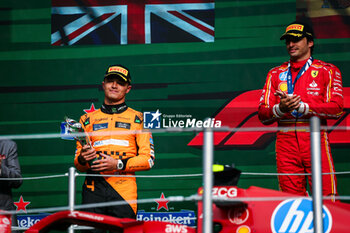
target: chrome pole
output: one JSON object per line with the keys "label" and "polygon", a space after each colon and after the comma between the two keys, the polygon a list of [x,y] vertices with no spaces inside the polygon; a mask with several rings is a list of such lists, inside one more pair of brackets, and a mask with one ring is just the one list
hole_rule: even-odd
{"label": "chrome pole", "polygon": [[321,157],[321,143],[320,122],[320,118],[313,116],[310,120],[310,129],[311,151],[312,175],[312,188],[313,206],[314,228],[314,233],[323,233],[323,216],[322,218],[323,213],[322,206],[323,208],[322,193],[322,180]]}
{"label": "chrome pole", "polygon": [[213,176],[213,172],[212,170],[214,145],[213,144],[213,131],[209,128],[204,128],[203,151],[203,223],[202,228],[204,233],[212,233],[213,229],[212,218],[212,198]]}
{"label": "chrome pole", "polygon": [[[69,180],[68,187],[68,203],[69,209],[70,211],[74,211],[75,201],[75,191],[76,171],[75,167],[70,167],[69,170],[68,176]],[[68,229],[68,233],[74,233],[74,229],[72,224]]]}

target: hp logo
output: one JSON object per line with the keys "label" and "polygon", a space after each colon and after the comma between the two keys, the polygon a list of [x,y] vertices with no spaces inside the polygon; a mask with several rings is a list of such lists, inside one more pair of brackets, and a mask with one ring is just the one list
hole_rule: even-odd
{"label": "hp logo", "polygon": [[[312,200],[305,198],[298,199],[289,199],[282,202],[277,206],[272,215],[271,222],[271,228],[273,233],[309,233],[314,232],[313,225],[313,213]],[[323,205],[323,225],[325,233],[329,233],[332,227],[332,217],[328,209]]]}

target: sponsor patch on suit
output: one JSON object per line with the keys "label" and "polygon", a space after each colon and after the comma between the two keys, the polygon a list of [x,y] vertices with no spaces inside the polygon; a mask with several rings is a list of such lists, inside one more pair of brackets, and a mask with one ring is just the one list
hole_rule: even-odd
{"label": "sponsor patch on suit", "polygon": [[131,125],[130,123],[118,122],[116,122],[115,125],[116,128],[119,128],[130,129]]}
{"label": "sponsor patch on suit", "polygon": [[90,123],[90,118],[88,118],[83,122],[84,126],[91,124]]}
{"label": "sponsor patch on suit", "polygon": [[108,123],[102,123],[100,124],[94,124],[93,127],[93,131],[96,131],[108,128]]}

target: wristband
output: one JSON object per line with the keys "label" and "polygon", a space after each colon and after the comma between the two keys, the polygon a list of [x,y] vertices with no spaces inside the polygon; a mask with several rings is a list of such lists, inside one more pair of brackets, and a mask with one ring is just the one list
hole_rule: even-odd
{"label": "wristband", "polygon": [[309,105],[306,103],[301,103],[301,104],[298,109],[297,112],[302,114],[305,115],[309,112]]}
{"label": "wristband", "polygon": [[283,117],[285,113],[282,112],[279,107],[279,104],[276,104],[274,105],[272,111],[273,109],[273,114],[278,118],[279,118]]}

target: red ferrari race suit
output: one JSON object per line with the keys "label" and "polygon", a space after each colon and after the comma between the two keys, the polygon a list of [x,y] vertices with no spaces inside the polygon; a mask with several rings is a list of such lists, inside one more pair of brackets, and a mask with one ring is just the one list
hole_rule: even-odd
{"label": "red ferrari race suit", "polygon": [[[295,63],[291,62],[286,62],[279,66],[274,68],[269,71],[259,104],[258,114],[260,121],[264,124],[270,124],[277,121],[279,127],[287,127],[277,132],[276,147],[276,151],[277,169],[278,173],[311,173],[311,162],[309,122],[310,117],[316,115],[321,119],[321,125],[326,127],[327,119],[338,118],[342,115],[343,107],[343,94],[341,73],[337,67],[332,64],[310,58],[304,61]],[[294,94],[299,95],[303,103],[301,108],[290,113],[282,113],[279,108],[280,97],[273,94],[278,90],[289,94],[288,90],[287,77],[290,63],[291,75],[294,81],[300,69],[310,60],[310,65],[295,83],[294,90]],[[306,186],[306,176],[279,176],[279,184],[282,191],[303,195],[307,195]],[[321,151],[322,173],[331,173],[335,172],[329,144],[328,134],[325,130],[321,130]],[[334,174],[322,175],[323,187],[323,195],[337,195],[337,182]],[[310,188],[312,188],[311,177],[308,179]]]}
{"label": "red ferrari race suit", "polygon": [[[143,131],[143,117],[141,113],[130,108],[124,103],[123,104],[110,106],[103,104],[100,109],[82,116],[80,120],[84,130],[89,136],[91,144],[97,153],[102,153],[110,156],[115,159],[120,159],[123,163],[123,169],[110,171],[100,172],[100,174],[107,175],[127,175],[127,177],[105,177],[87,176],[83,186],[83,204],[90,203],[114,201],[126,201],[124,205],[110,206],[103,208],[84,209],[84,210],[118,217],[136,218],[137,204],[131,202],[137,199],[137,189],[136,178],[134,177],[135,171],[147,170],[153,167],[154,161],[154,147],[151,133]],[[74,162],[77,169],[82,172],[93,173],[90,169],[89,163],[81,164],[78,158],[82,147],[77,141],[77,148]]]}

